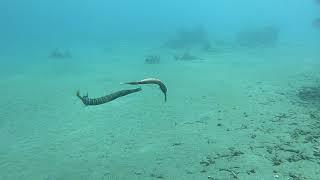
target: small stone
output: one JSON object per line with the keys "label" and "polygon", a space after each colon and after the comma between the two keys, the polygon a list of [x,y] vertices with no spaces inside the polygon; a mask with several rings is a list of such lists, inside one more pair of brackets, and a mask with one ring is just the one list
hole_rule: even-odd
{"label": "small stone", "polygon": [[143,173],[141,172],[137,171],[133,173],[136,175],[141,175]]}
{"label": "small stone", "polygon": [[275,174],[279,172],[277,170],[273,170],[273,174],[274,172]]}
{"label": "small stone", "polygon": [[250,169],[252,170],[248,170],[247,173],[247,174],[251,175],[249,174],[253,174],[256,173],[255,169]]}
{"label": "small stone", "polygon": [[204,173],[208,171],[204,169],[199,172]]}

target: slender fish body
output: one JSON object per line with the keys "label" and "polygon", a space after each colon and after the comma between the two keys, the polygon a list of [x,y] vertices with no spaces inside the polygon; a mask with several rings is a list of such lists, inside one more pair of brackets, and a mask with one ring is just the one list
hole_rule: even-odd
{"label": "slender fish body", "polygon": [[163,82],[161,80],[153,78],[146,78],[148,79],[144,79],[140,81],[131,82],[123,83],[126,84],[134,85],[147,84],[155,84],[159,85],[160,89],[164,95],[165,101],[166,103],[167,99],[167,88]]}
{"label": "slender fish body", "polygon": [[82,96],[81,96],[79,91],[77,91],[77,96],[83,103],[84,104],[88,106],[89,105],[98,105],[106,103],[114,100],[120,97],[124,96],[137,92],[141,91],[142,90],[139,86],[139,88],[123,90],[119,91],[113,93],[102,97],[96,98],[89,98],[88,95]]}

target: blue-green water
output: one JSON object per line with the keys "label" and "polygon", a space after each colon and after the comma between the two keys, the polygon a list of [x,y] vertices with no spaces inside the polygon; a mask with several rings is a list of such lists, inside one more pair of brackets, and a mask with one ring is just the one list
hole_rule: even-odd
{"label": "blue-green water", "polygon": [[[298,179],[318,180],[320,173],[320,48],[320,26],[313,22],[320,17],[320,3],[310,0],[270,1],[245,0],[236,2],[229,0],[204,0],[122,1],[82,0],[30,1],[2,0],[0,4],[0,92],[2,96],[0,103],[0,180],[35,180],[164,179],[207,179],[212,180],[241,179],[247,180]],[[142,91],[121,97],[108,103],[96,106],[85,106],[76,95],[78,89],[81,95],[88,93],[90,98],[103,96],[117,91],[140,87]],[[121,83],[141,80],[147,78],[157,78],[162,80],[168,89],[168,100],[164,103],[163,94],[156,85],[126,85]]]}

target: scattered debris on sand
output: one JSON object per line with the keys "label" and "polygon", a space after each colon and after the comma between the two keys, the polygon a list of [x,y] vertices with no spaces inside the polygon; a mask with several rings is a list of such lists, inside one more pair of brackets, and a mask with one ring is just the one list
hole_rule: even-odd
{"label": "scattered debris on sand", "polygon": [[201,60],[205,60],[197,56],[193,55],[188,52],[186,52],[181,55],[174,55],[174,59],[177,61],[188,61]]}
{"label": "scattered debris on sand", "polygon": [[301,87],[298,92],[297,95],[301,100],[307,103],[315,105],[320,105],[320,86],[316,86],[312,87],[310,86],[308,87]]}
{"label": "scattered debris on sand", "polygon": [[63,59],[70,58],[72,57],[71,53],[67,50],[64,50],[64,51],[60,49],[57,48],[55,49],[50,53],[49,58],[58,59]]}
{"label": "scattered debris on sand", "polygon": [[145,59],[145,63],[148,64],[159,64],[160,62],[160,56],[158,55],[148,55]]}

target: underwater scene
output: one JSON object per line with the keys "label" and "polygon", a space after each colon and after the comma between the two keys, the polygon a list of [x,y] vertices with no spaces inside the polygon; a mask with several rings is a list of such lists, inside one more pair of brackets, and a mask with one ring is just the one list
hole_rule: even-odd
{"label": "underwater scene", "polygon": [[320,180],[320,0],[314,0],[163,0],[159,1],[145,0],[0,0],[0,180],[234,180]]}

